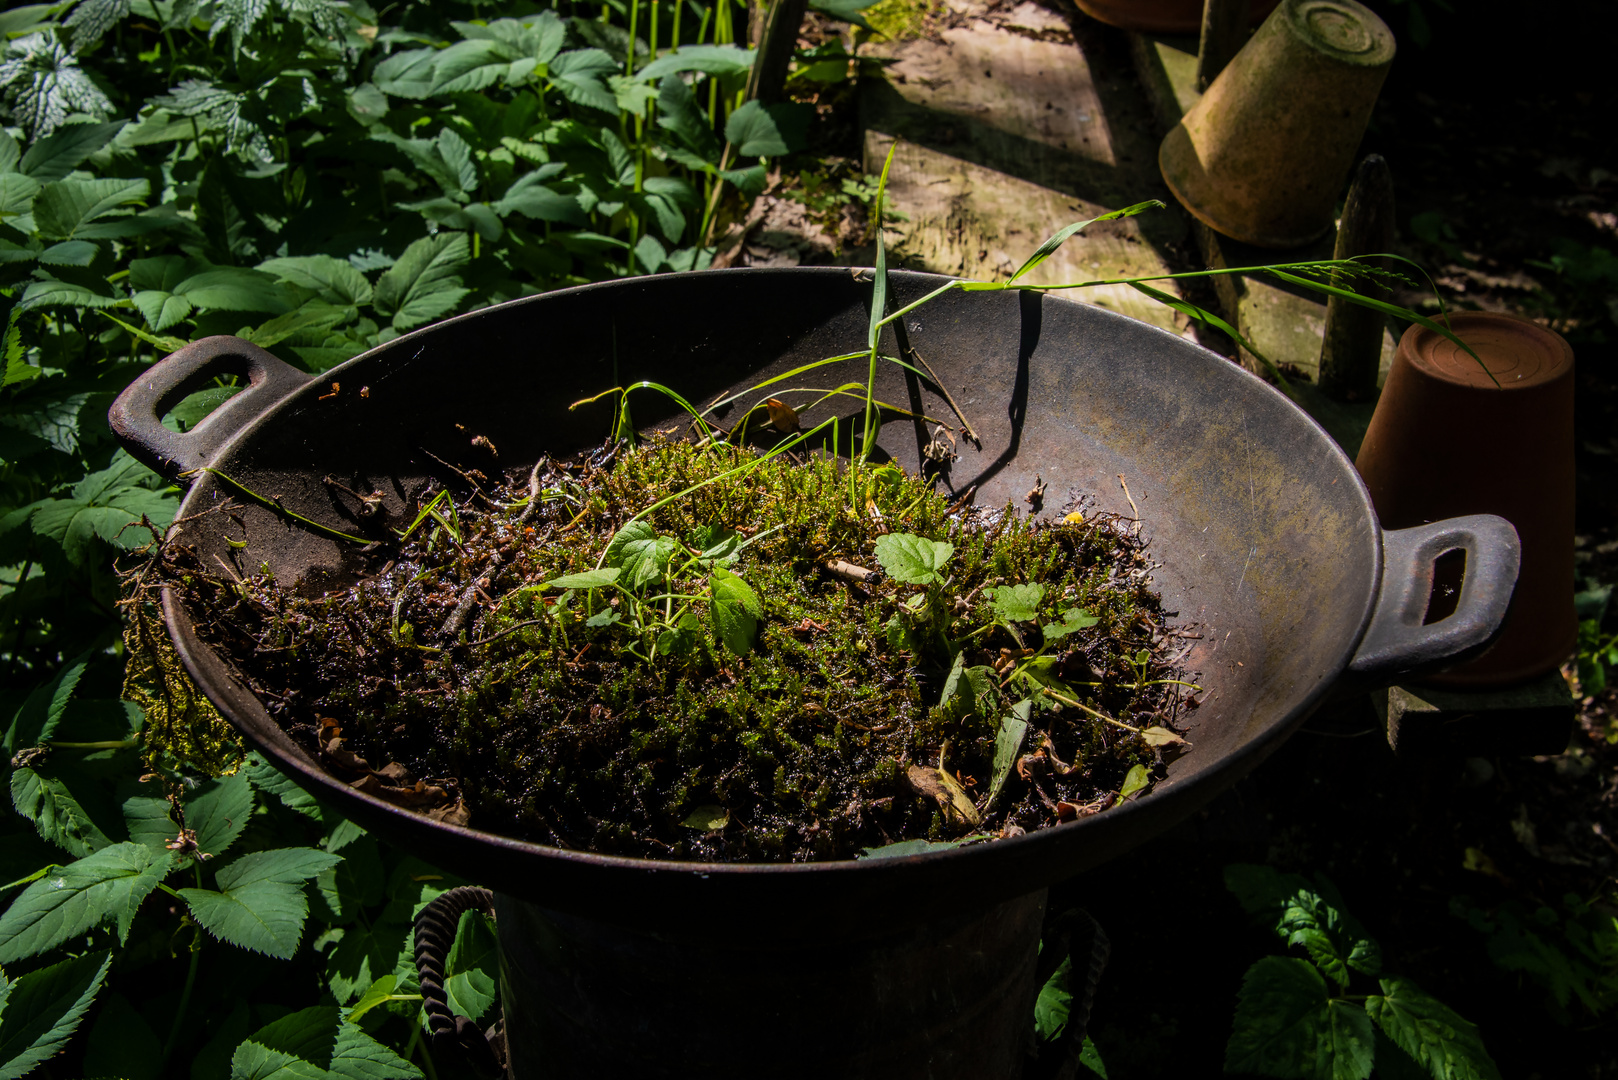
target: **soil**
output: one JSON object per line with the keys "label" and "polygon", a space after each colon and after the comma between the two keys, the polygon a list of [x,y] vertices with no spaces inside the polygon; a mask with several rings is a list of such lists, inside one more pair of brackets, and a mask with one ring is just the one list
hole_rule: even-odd
{"label": "soil", "polygon": [[419,492],[392,540],[356,557],[352,579],[281,582],[268,574],[208,575],[176,544],[159,564],[195,615],[200,635],[234,663],[283,729],[351,786],[437,819],[560,847],[655,859],[774,862],[845,859],[901,842],[986,842],[1098,813],[1158,778],[1183,741],[1173,730],[1196,690],[1176,663],[1190,648],[1149,588],[1151,565],[1136,522],[1071,506],[1038,523],[1016,509],[970,507],[892,465],[866,466],[855,479],[833,458],[781,448],[776,455],[657,437],[638,446],[610,445],[571,461],[544,460],[497,485],[468,472]]}

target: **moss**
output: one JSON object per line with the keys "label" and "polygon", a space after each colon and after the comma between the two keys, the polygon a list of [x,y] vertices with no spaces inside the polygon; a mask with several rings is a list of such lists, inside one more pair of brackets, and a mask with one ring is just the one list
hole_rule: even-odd
{"label": "moss", "polygon": [[[948,743],[947,765],[980,800],[990,783],[1001,708],[940,708],[939,698],[956,649],[969,665],[1000,664],[1000,682],[1041,638],[1037,621],[1013,632],[996,624],[988,599],[997,584],[1042,583],[1041,622],[1077,606],[1098,620],[1048,650],[1064,691],[1089,708],[1141,725],[1171,721],[1176,688],[1140,678],[1130,659],[1140,648],[1161,652],[1160,606],[1139,573],[1141,542],[1112,518],[1041,526],[1011,511],[959,510],[943,495],[889,467],[851,509],[846,464],[822,457],[757,461],[748,450],[659,441],[621,452],[611,467],[542,462],[542,505],[526,509],[527,474],[490,493],[466,492],[439,505],[455,507],[361,567],[352,585],[310,598],[258,576],[230,618],[200,626],[266,695],[277,720],[318,753],[319,716],[341,717],[343,744],[375,767],[394,761],[416,776],[455,780],[481,828],[598,851],[661,858],[764,860],[843,858],[897,839],[959,835],[931,803],[909,790],[905,766],[937,764]],[[983,829],[1053,824],[1055,800],[1085,803],[1116,788],[1133,763],[1162,764],[1138,737],[1039,694],[1025,754],[1048,740],[1057,758],[1082,767],[1034,784],[1014,772]],[[609,539],[641,508],[708,481],[644,516],[654,533],[680,542],[671,566],[686,571],[627,595],[606,589],[566,592],[543,583],[596,568]],[[736,657],[715,634],[705,568],[689,559],[716,526],[750,538],[732,569],[757,592],[764,613],[753,650]],[[955,544],[946,583],[925,589],[879,577],[856,584],[826,571],[832,559],[876,570],[876,538],[902,531]],[[729,810],[730,824],[709,836],[678,824],[695,807],[713,802]],[[239,629],[263,642],[288,633],[300,655],[252,648]],[[470,591],[478,598],[473,615],[457,626],[451,615]],[[1002,707],[1038,687],[1027,683],[998,690]],[[216,583],[215,594],[234,603],[240,594]],[[676,631],[682,605],[697,619]]]}

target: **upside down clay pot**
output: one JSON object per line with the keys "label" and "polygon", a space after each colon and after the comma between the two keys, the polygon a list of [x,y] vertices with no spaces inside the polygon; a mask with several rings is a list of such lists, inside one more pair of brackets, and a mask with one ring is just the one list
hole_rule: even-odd
{"label": "upside down clay pot", "polygon": [[[1202,0],[1077,0],[1077,6],[1086,14],[1111,26],[1147,33],[1194,35],[1200,33],[1204,7]],[[1250,23],[1256,24],[1272,11],[1278,0],[1249,0]]]}
{"label": "upside down clay pot", "polygon": [[1393,35],[1383,21],[1355,0],[1283,0],[1160,145],[1159,166],[1168,188],[1195,217],[1222,234],[1265,248],[1289,248],[1314,240],[1332,227],[1334,210],[1396,49]]}
{"label": "upside down clay pot", "polygon": [[1356,462],[1384,528],[1399,528],[1465,513],[1494,513],[1514,523],[1522,543],[1522,565],[1515,594],[1498,641],[1478,657],[1424,681],[1439,685],[1485,688],[1516,683],[1557,667],[1575,644],[1573,537],[1574,533],[1573,352],[1555,332],[1511,315],[1463,311],[1450,316],[1450,330],[1476,352],[1483,364],[1437,333],[1414,325],[1404,334]]}

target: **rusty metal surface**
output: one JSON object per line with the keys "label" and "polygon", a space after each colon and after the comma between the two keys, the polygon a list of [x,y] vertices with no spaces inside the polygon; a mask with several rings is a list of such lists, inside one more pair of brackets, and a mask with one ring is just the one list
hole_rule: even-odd
{"label": "rusty metal surface", "polygon": [[[997,843],[905,859],[785,866],[662,863],[568,852],[432,822],[354,791],[323,773],[275,727],[262,707],[194,637],[184,612],[170,604],[167,620],[189,670],[229,717],[298,781],[376,833],[468,878],[553,909],[620,923],[765,927],[788,938],[885,920],[917,921],[1026,894],[1099,863],[1183,818],[1255,765],[1310,713],[1353,656],[1377,596],[1381,570],[1378,524],[1352,465],[1312,421],[1259,379],[1179,338],[1104,310],[1016,292],[950,293],[905,319],[909,341],[936,370],[985,440],[981,451],[963,443],[949,479],[958,490],[977,484],[979,502],[1019,503],[1037,475],[1047,483],[1046,507],[1060,509],[1068,492],[1092,492],[1103,509],[1130,513],[1120,473],[1139,508],[1166,607],[1202,636],[1189,661],[1209,693],[1189,718],[1191,748],[1150,795],[1093,818]],[[616,384],[651,377],[703,402],[777,372],[863,345],[870,285],[845,269],[789,269],[658,276],[572,290],[501,305],[407,335],[335,369],[251,422],[213,461],[227,475],[313,519],[355,532],[365,524],[324,475],[358,491],[383,490],[395,521],[427,476],[444,472],[428,455],[488,469],[598,442],[608,428],[608,404],[567,411],[568,403]],[[343,568],[341,545],[237,497],[248,547],[236,552],[226,540],[243,534],[221,514],[179,527],[202,552],[290,578]],[[877,396],[947,416],[942,399],[883,364]],[[911,468],[925,435],[906,421],[885,427],[880,446]],[[232,497],[212,475],[191,487],[182,517]],[[786,383],[830,387],[866,374],[859,360]],[[919,297],[943,279],[895,273],[898,302]],[[655,427],[660,398],[637,398],[636,420]],[[472,444],[479,435],[498,448],[498,463]]]}
{"label": "rusty metal surface", "polygon": [[578,1080],[613,1077],[749,1080],[758,1076],[848,1080],[908,1080],[1020,1077],[1031,1034],[1036,964],[1047,894],[1043,889],[1028,896],[952,914],[927,925],[877,925],[792,941],[727,931],[624,929],[495,894],[509,1073],[515,1080]]}

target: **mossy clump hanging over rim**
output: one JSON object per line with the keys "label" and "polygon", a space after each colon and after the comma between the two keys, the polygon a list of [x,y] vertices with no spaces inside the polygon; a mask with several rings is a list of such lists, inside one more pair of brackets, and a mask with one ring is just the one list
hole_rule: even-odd
{"label": "mossy clump hanging over rim", "polygon": [[434,817],[561,847],[660,859],[771,862],[841,859],[903,841],[963,842],[1013,835],[1094,813],[1163,776],[1164,755],[1184,745],[1172,729],[1190,686],[1163,661],[1171,644],[1135,524],[1104,513],[1036,524],[1015,511],[964,508],[891,464],[856,470],[823,455],[758,458],[752,450],[660,440],[572,461],[546,461],[492,491],[428,486],[398,544],[366,556],[353,583],[323,593],[262,574],[227,579],[171,552],[165,559],[203,637],[238,667],[278,722],[339,778]]}

